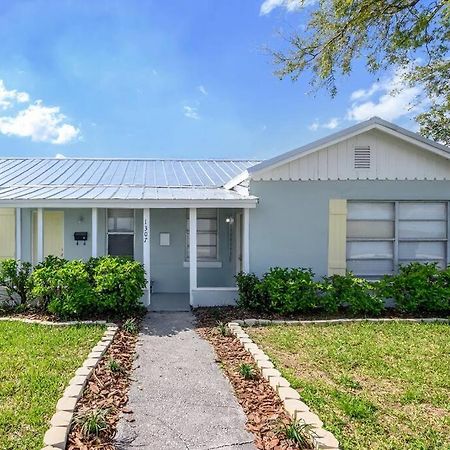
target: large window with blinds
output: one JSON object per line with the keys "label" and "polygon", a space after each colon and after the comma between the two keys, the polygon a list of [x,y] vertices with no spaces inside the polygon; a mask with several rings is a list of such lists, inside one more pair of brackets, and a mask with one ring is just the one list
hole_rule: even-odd
{"label": "large window with blinds", "polygon": [[[199,208],[197,211],[197,256],[199,261],[212,261],[218,259],[218,210],[210,208]],[[187,215],[186,224],[186,260],[189,261],[189,218]]]}
{"label": "large window with blinds", "polygon": [[448,215],[447,202],[411,202],[407,201],[391,202],[369,202],[349,201],[347,207],[347,269],[356,275],[371,279],[376,279],[386,274],[395,273],[400,265],[415,261],[420,262],[435,262],[441,267],[445,267],[447,263]]}

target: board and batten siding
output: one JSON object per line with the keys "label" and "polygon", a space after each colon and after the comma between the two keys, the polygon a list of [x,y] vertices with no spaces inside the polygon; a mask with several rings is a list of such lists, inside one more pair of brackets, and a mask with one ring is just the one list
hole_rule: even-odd
{"label": "board and batten siding", "polygon": [[[296,159],[271,169],[256,173],[251,178],[256,181],[263,181],[280,180],[284,181],[331,180],[351,180],[362,179],[377,180],[450,180],[450,160],[422,149],[412,144],[377,130],[371,130],[305,155],[299,155]],[[355,169],[355,148],[370,148],[370,169]]]}
{"label": "board and batten siding", "polygon": [[15,236],[16,232],[15,213],[15,208],[0,208],[0,259],[13,258],[15,257],[15,243],[16,245]]}
{"label": "board and batten siding", "polygon": [[345,275],[346,271],[346,235],[347,213],[347,201],[343,199],[329,199],[329,219],[328,252],[328,275]]}

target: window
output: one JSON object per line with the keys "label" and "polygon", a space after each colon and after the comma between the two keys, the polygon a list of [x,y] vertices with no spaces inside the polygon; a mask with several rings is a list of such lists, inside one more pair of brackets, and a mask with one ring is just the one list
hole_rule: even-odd
{"label": "window", "polygon": [[[197,209],[197,256],[198,260],[209,261],[218,259],[218,213],[217,209],[201,208],[203,209]],[[189,260],[189,217],[187,217],[186,240],[186,260]]]}
{"label": "window", "polygon": [[134,209],[108,209],[107,225],[108,229],[108,254],[114,256],[127,256],[133,258],[134,256]]}
{"label": "window", "polygon": [[409,263],[413,261],[424,262],[436,262],[442,267],[446,267],[447,255],[447,204],[443,202],[358,202],[348,202],[347,223],[347,269],[359,276],[376,279],[385,274],[391,274],[395,272],[399,265]]}

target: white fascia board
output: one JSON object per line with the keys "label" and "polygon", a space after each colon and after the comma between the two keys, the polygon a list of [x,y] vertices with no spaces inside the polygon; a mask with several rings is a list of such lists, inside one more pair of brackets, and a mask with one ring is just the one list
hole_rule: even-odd
{"label": "white fascia board", "polygon": [[223,186],[225,189],[230,190],[244,181],[249,178],[249,174],[248,170],[245,170],[245,171],[236,176],[229,181]]}
{"label": "white fascia board", "polygon": [[140,200],[135,201],[131,200],[100,200],[51,200],[8,200],[4,199],[0,200],[0,207],[45,208],[90,208],[94,207],[101,208],[121,208],[125,209],[129,208],[133,209],[150,208],[160,209],[183,208],[255,208],[259,199],[255,197],[250,197],[245,199],[225,200],[190,200]]}

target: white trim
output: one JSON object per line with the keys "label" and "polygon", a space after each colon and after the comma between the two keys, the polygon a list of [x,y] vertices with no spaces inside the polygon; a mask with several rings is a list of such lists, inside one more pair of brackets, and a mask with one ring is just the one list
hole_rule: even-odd
{"label": "white trim", "polygon": [[44,226],[43,209],[38,207],[37,212],[37,261],[38,263],[43,261],[44,249]]}
{"label": "white trim", "polygon": [[189,208],[189,237],[190,241],[189,256],[190,268],[189,266],[190,292],[190,303],[192,306],[194,302],[193,293],[197,286],[197,212],[196,208]]}
{"label": "white trim", "polygon": [[237,292],[239,288],[235,287],[198,287],[193,290],[195,291],[226,291]]}
{"label": "white trim", "polygon": [[97,257],[98,255],[98,208],[94,207],[96,208],[92,208],[91,214],[92,228],[92,236],[91,241],[92,239],[91,248],[91,253],[92,257]]}
{"label": "white trim", "polygon": [[146,306],[150,306],[151,302],[151,238],[151,223],[150,208],[144,208],[143,211],[143,263],[145,271],[147,283],[147,291]]}
{"label": "white trim", "polygon": [[[199,261],[201,260],[197,261],[197,267],[200,268],[222,268],[222,261]],[[183,263],[183,267],[188,268],[190,267],[190,265],[189,261],[184,261]]]}
{"label": "white trim", "polygon": [[21,208],[16,208],[15,211],[15,258],[18,260],[22,259],[22,243],[21,222]]}
{"label": "white trim", "polygon": [[228,190],[230,190],[244,181],[249,177],[249,172],[246,170],[236,176],[226,183],[223,187]]}
{"label": "white trim", "polygon": [[249,250],[250,252],[249,235],[250,231],[249,224],[249,211],[248,207],[243,209],[242,232],[242,272],[248,273],[250,269],[249,264]]}
{"label": "white trim", "polygon": [[229,200],[193,200],[189,201],[185,200],[112,200],[53,200],[31,199],[27,200],[11,199],[0,199],[0,206],[11,207],[34,208],[40,207],[57,208],[90,208],[94,207],[101,208],[114,209],[118,208],[123,209],[137,209],[148,208],[161,209],[198,208],[239,208],[243,207],[252,208],[256,208],[258,199],[252,196],[248,198]]}

